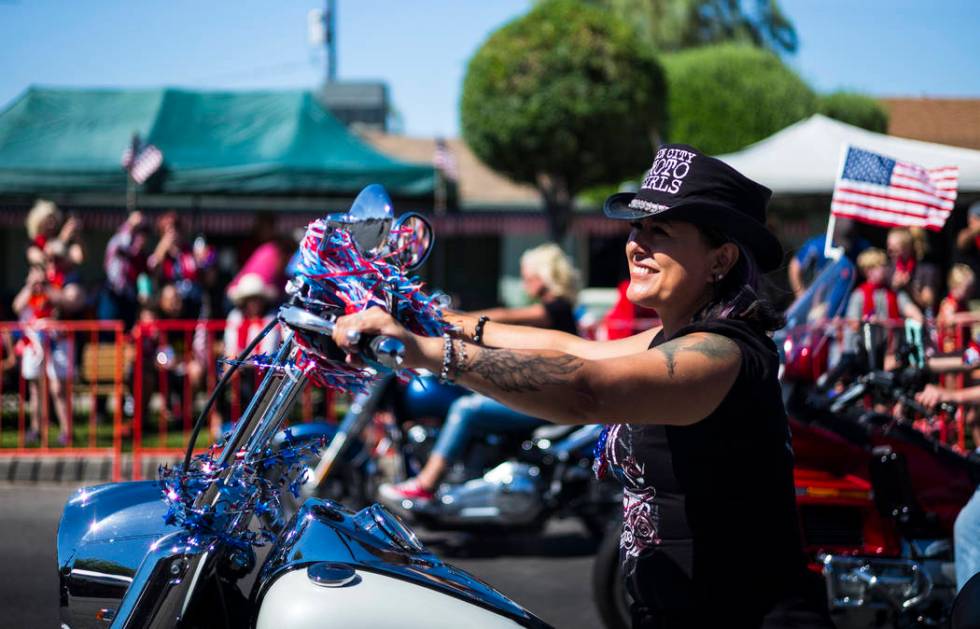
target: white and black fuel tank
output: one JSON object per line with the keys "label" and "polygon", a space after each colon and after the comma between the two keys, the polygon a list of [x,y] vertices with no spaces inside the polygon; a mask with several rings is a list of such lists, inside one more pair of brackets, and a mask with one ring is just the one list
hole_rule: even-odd
{"label": "white and black fuel tank", "polygon": [[443,562],[425,549],[413,532],[382,506],[374,505],[355,513],[332,501],[311,499],[305,503],[281,535],[265,561],[250,598],[258,609],[257,629],[309,629],[328,626],[385,628],[434,627],[548,627],[545,623],[488,585],[465,572]]}

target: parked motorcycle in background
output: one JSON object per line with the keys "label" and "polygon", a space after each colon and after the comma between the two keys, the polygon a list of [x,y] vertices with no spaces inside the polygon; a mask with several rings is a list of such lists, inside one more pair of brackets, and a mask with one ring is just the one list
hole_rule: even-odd
{"label": "parked motorcycle in background", "polygon": [[[62,627],[256,627],[260,629],[332,626],[399,627],[544,627],[545,623],[485,584],[429,553],[410,529],[379,504],[355,512],[330,499],[310,498],[289,519],[257,532],[255,516],[278,520],[280,484],[293,484],[303,469],[301,458],[314,447],[291,437],[274,449],[275,436],[306,383],[316,372],[311,363],[343,357],[330,340],[334,320],[345,310],[313,294],[310,276],[291,285],[289,302],[277,315],[286,335],[279,351],[263,364],[264,378],[233,433],[220,449],[191,460],[192,435],[183,467],[163,471],[160,481],[116,483],[78,490],[66,504],[57,534]],[[394,221],[388,195],[376,184],[363,190],[347,215],[332,215],[310,226],[323,256],[323,244],[333,236],[351,241],[367,257],[394,259],[406,270],[419,266],[432,243],[431,228],[422,217],[413,214]],[[392,338],[362,339],[363,355],[378,366],[397,367],[402,346]],[[272,543],[263,559],[254,550],[262,538]],[[237,362],[225,373],[216,394],[237,366]],[[282,470],[278,483],[271,480],[275,466]],[[255,341],[239,359],[245,360]]]}

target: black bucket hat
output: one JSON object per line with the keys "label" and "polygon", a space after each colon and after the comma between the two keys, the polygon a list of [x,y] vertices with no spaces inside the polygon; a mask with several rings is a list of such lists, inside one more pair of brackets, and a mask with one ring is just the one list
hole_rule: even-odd
{"label": "black bucket hat", "polygon": [[772,193],[769,189],[749,179],[721,160],[705,155],[689,145],[677,144],[664,144],[658,150],[651,168],[646,174],[638,193],[616,193],[606,200],[603,210],[607,217],[624,220],[636,220],[653,217],[681,221],[718,228],[746,247],[753,255],[762,271],[772,271],[782,264],[783,250],[777,238],[766,227],[766,208]]}

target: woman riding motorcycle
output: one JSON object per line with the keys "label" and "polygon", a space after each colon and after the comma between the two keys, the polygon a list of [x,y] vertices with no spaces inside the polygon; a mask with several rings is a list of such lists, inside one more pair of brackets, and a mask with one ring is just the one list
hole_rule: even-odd
{"label": "woman riding motorcycle", "polygon": [[[663,326],[616,342],[590,342],[568,334],[491,322],[476,330],[477,321],[465,316],[450,317],[459,329],[457,337],[425,338],[409,333],[385,312],[375,309],[339,318],[332,338],[353,356],[358,333],[392,335],[406,343],[406,367],[426,368],[525,413],[560,423],[609,423],[611,428],[600,444],[598,472],[609,471],[624,483],[624,525],[621,540],[622,570],[634,602],[632,612],[635,627],[750,626],[831,627],[819,582],[810,579],[802,552],[795,503],[789,433],[777,379],[778,355],[766,333],[780,324],[771,307],[755,294],[759,271],[773,270],[782,260],[781,246],[765,226],[765,211],[771,192],[723,163],[685,145],[662,145],[638,193],[613,195],[603,208],[609,217],[631,221],[632,230],[625,249],[631,277],[628,295],[636,304],[657,309]],[[737,561],[739,546],[753,549],[752,561]]]}

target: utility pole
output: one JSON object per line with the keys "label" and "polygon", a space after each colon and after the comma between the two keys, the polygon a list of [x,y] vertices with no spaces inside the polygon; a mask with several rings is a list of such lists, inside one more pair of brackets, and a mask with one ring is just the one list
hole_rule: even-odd
{"label": "utility pole", "polygon": [[327,59],[327,71],[326,82],[329,84],[336,82],[337,74],[337,64],[336,31],[335,27],[336,21],[336,0],[326,0],[326,6],[323,18],[324,36]]}

